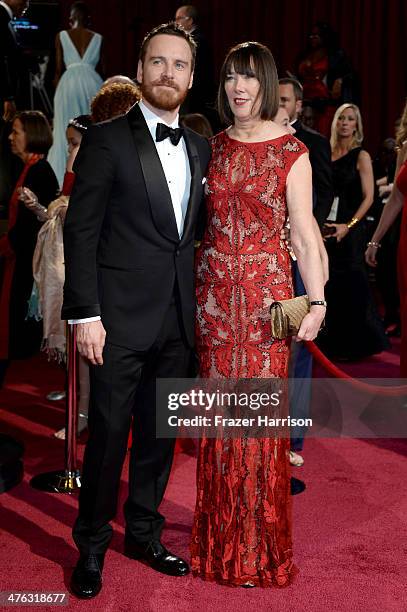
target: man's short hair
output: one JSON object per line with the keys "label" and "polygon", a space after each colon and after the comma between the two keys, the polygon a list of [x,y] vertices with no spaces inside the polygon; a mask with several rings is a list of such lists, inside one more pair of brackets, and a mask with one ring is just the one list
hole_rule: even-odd
{"label": "man's short hair", "polygon": [[303,88],[300,82],[296,79],[288,77],[283,78],[279,79],[279,84],[282,85],[292,85],[294,94],[296,101],[301,100],[303,100]]}
{"label": "man's short hair", "polygon": [[26,151],[31,153],[42,154],[47,154],[53,142],[52,132],[47,119],[41,111],[29,110],[31,111],[23,111],[19,112],[15,115],[14,120],[19,119],[23,127],[26,137]]}
{"label": "man's short hair", "polygon": [[185,10],[186,16],[192,19],[194,25],[197,25],[199,17],[199,15],[198,11],[196,7],[192,5],[181,5],[178,10],[181,8]]}
{"label": "man's short hair", "polygon": [[176,36],[184,39],[188,44],[190,48],[192,56],[192,62],[191,67],[193,71],[195,65],[196,51],[197,46],[191,35],[189,34],[174,22],[165,23],[158,26],[149,32],[147,34],[143,40],[140,48],[139,59],[143,64],[146,55],[148,44],[152,38],[158,35],[165,35]]}

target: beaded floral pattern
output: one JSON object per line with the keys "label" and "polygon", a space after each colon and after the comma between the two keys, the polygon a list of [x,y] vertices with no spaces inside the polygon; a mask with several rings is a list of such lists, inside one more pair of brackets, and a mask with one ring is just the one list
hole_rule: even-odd
{"label": "beaded floral pattern", "polygon": [[[293,164],[307,148],[290,134],[261,143],[243,143],[230,138],[224,131],[212,140],[212,158],[206,184],[207,202],[207,229],[197,255],[197,343],[202,378],[287,378],[289,350],[286,341],[271,341],[267,305],[273,300],[291,298],[293,294],[289,253],[281,235],[287,216],[286,193],[286,179]],[[247,582],[262,586],[286,586],[293,574],[290,509],[290,478],[288,456],[289,440],[278,437],[225,439],[202,438],[200,446],[197,474],[197,498],[191,548],[193,573],[205,579],[239,586]]]}

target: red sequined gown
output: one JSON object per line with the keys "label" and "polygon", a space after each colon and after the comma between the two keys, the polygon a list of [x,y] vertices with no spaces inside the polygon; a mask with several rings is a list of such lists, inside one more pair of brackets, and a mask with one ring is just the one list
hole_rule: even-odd
{"label": "red sequined gown", "polygon": [[404,196],[404,202],[400,232],[400,236],[398,252],[398,274],[399,284],[400,306],[401,328],[402,333],[401,342],[401,351],[400,374],[402,378],[407,378],[407,159],[399,171],[396,181],[397,186]]}
{"label": "red sequined gown", "polygon": [[[271,341],[268,321],[260,315],[265,312],[267,300],[291,298],[293,294],[289,253],[280,235],[287,218],[285,189],[287,176],[293,164],[307,148],[293,136],[287,135],[265,142],[243,143],[232,139],[223,131],[212,140],[212,159],[206,182],[208,216],[206,232],[197,254],[197,346],[203,378],[256,378],[287,377],[289,347],[286,341]],[[200,446],[197,471],[197,497],[191,547],[191,560],[193,573],[205,579],[238,586],[248,582],[261,586],[287,586],[293,573],[291,533],[291,511],[288,439],[268,438],[218,439],[202,438]]]}
{"label": "red sequined gown", "polygon": [[328,104],[331,100],[329,90],[326,82],[329,69],[329,64],[328,55],[316,59],[308,57],[301,61],[298,68],[299,77],[303,86],[303,97],[305,101],[310,102],[314,110],[314,129],[329,138],[330,136],[331,125],[337,104]]}

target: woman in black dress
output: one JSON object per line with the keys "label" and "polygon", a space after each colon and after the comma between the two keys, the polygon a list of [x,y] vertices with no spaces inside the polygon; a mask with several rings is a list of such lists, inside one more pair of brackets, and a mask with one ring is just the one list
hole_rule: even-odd
{"label": "woman in black dress", "polygon": [[325,225],[325,234],[329,233],[326,243],[329,258],[330,276],[326,289],[326,298],[329,306],[327,310],[326,328],[320,336],[318,343],[322,350],[329,356],[345,360],[357,360],[382,351],[389,346],[382,324],[378,316],[370,290],[364,256],[367,241],[365,223],[365,216],[373,202],[374,188],[372,165],[369,154],[362,148],[363,130],[360,112],[356,105],[347,103],[339,107],[332,122],[331,140],[334,190],[335,197],[330,214]]}
{"label": "woman in black dress", "polygon": [[26,187],[35,193],[41,203],[46,206],[56,197],[58,186],[55,175],[45,157],[52,143],[52,134],[46,118],[40,111],[25,111],[17,114],[13,122],[12,131],[9,138],[12,152],[23,161],[24,166],[15,188],[9,204],[8,217],[8,233],[0,238],[0,260],[1,264],[0,287],[0,352],[1,370],[5,372],[5,366],[10,359],[29,357],[39,349],[41,341],[41,325],[35,321],[26,321],[28,304],[33,284],[32,260],[38,232],[41,224],[36,215],[20,201],[21,188]]}

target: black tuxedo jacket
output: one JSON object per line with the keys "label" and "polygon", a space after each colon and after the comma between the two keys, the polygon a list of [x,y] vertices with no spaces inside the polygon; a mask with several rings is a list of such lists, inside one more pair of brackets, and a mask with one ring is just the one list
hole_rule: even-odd
{"label": "black tuxedo jacket", "polygon": [[197,45],[193,84],[189,94],[190,104],[190,112],[202,112],[206,114],[209,105],[214,106],[216,95],[216,91],[214,83],[213,56],[209,44],[198,26],[191,34]]}
{"label": "black tuxedo jacket", "polygon": [[193,261],[195,228],[200,208],[203,204],[203,181],[210,156],[210,147],[208,141],[190,130],[184,130],[191,172],[191,189],[183,236],[179,239],[170,193],[155,145],[139,107],[135,105],[126,115],[90,128],[84,137],[75,165],[76,178],[67,213],[64,229],[65,264],[66,270],[62,319],[83,318],[100,315],[110,343],[136,350],[147,350],[156,339],[177,284],[183,323],[187,340],[192,347],[194,340],[195,306]]}
{"label": "black tuxedo jacket", "polygon": [[0,5],[0,102],[14,99],[16,95],[17,83],[17,76],[19,73],[19,68],[21,61],[20,51],[15,38],[9,28],[10,18],[5,8]]}
{"label": "black tuxedo jacket", "polygon": [[306,127],[298,120],[292,124],[296,131],[295,136],[306,145],[309,151],[309,156],[312,169],[313,179],[313,209],[314,215],[319,225],[322,226],[330,212],[333,200],[332,170],[330,145],[327,139],[319,133]]}

